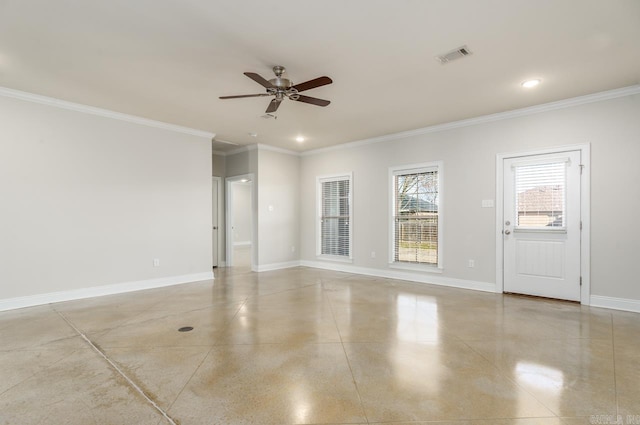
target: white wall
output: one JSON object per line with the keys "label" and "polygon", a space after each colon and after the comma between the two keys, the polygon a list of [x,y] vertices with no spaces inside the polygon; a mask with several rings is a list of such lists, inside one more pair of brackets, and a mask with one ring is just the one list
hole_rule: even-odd
{"label": "white wall", "polygon": [[[591,184],[591,270],[592,294],[638,300],[640,296],[636,265],[640,247],[640,232],[636,225],[640,202],[640,192],[637,187],[640,177],[640,94],[626,97],[434,133],[303,156],[301,164],[300,236],[302,261],[315,261],[315,176],[353,170],[354,200],[353,241],[354,266],[384,270],[388,269],[388,167],[440,160],[444,161],[444,246],[442,278],[496,284],[495,209],[481,207],[481,199],[496,199],[496,154],[524,151],[548,147],[590,143],[592,151]],[[475,268],[467,268],[467,259],[475,259]],[[370,251],[376,251],[376,259],[371,258]]]}
{"label": "white wall", "polygon": [[299,183],[300,157],[289,154],[258,148],[258,157],[259,182],[258,189],[258,223],[260,259],[258,263],[260,271],[278,264],[287,263],[299,260],[299,208],[300,202]]}
{"label": "white wall", "polygon": [[212,175],[223,178],[226,177],[226,157],[222,155],[216,154],[212,154]]}
{"label": "white wall", "polygon": [[253,173],[257,175],[257,149],[253,149],[249,150],[244,150],[240,152],[225,156],[225,165],[226,177],[230,177]]}
{"label": "white wall", "polygon": [[[211,144],[209,139],[0,96],[0,216],[0,300],[121,283],[211,272]],[[160,258],[160,267],[153,267],[153,258]]]}

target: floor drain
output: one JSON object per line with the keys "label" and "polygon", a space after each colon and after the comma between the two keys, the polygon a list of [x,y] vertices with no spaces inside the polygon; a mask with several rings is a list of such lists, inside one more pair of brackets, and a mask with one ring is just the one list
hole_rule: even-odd
{"label": "floor drain", "polygon": [[185,326],[187,327],[182,327],[177,330],[180,332],[188,332],[193,330],[194,328],[190,326]]}

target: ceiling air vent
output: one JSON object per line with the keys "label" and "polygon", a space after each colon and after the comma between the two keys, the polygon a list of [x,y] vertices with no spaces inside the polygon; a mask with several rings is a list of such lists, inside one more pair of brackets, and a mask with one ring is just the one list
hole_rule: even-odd
{"label": "ceiling air vent", "polygon": [[456,49],[441,55],[435,57],[441,64],[445,64],[454,60],[460,59],[473,53],[468,49],[466,45],[463,46]]}

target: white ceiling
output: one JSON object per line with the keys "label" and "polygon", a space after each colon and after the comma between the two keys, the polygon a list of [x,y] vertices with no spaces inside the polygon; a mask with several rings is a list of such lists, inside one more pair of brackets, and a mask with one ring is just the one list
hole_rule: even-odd
{"label": "white ceiling", "polygon": [[[319,148],[578,96],[640,83],[640,0],[335,0],[316,1],[284,0],[273,1],[255,0],[0,0],[0,86],[11,88],[216,133],[217,138],[241,144],[260,143],[299,151]],[[270,98],[219,100],[222,95],[260,93],[263,88],[242,74],[248,70],[272,79],[272,65],[284,65],[295,84],[327,74],[335,83],[304,93],[333,102],[326,108],[286,100],[277,112],[278,120],[262,118]],[[474,54],[443,66],[433,57],[465,44]],[[540,77],[544,82],[535,89],[522,89],[521,81]],[[302,145],[294,140],[300,134],[308,138]]]}

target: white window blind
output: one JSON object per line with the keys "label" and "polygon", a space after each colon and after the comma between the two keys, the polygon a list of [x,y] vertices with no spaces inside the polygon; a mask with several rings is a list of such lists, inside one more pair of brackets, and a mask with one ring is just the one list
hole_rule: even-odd
{"label": "white window blind", "polygon": [[351,176],[341,176],[325,178],[319,180],[320,203],[319,246],[319,255],[325,255],[351,258]]}
{"label": "white window blind", "polygon": [[516,226],[522,228],[564,228],[565,224],[566,198],[565,194],[566,186],[566,160],[546,163],[515,165],[516,215],[517,219]]}
{"label": "white window blind", "polygon": [[397,170],[392,174],[393,200],[393,262],[400,263],[411,263],[433,265],[439,265],[439,242],[440,238],[439,219],[439,172],[437,167],[427,167],[427,168],[407,170]]}

